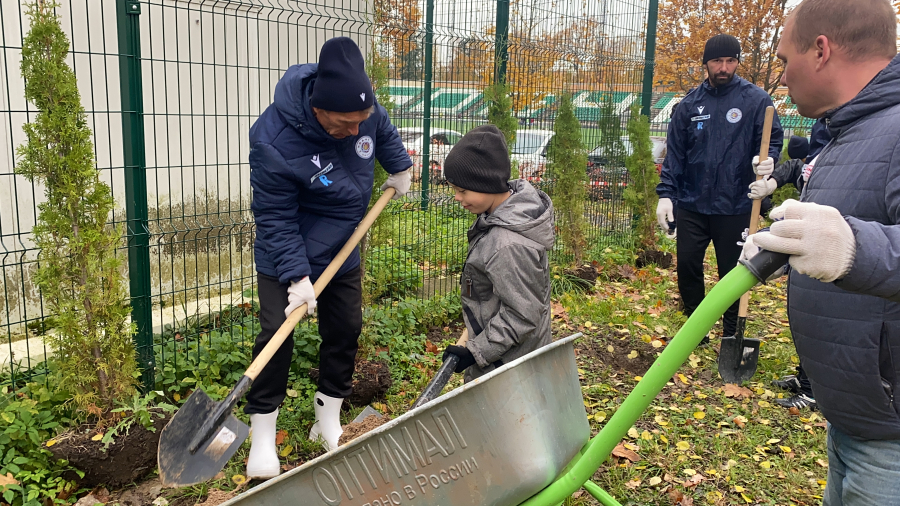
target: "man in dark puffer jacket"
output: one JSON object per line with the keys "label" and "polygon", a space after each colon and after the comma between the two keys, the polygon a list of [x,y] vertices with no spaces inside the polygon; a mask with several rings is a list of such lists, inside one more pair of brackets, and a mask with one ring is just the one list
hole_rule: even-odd
{"label": "man in dark puffer jacket", "polygon": [[805,0],[788,17],[777,55],[786,63],[782,81],[803,116],[825,119],[833,140],[821,151],[799,201],[789,200],[770,213],[776,221],[770,232],[757,234],[744,250],[751,255],[753,244],[764,249],[791,254],[788,305],[791,328],[799,356],[810,378],[817,403],[828,421],[828,477],[823,504],[827,506],[850,505],[900,505],[900,398],[894,398],[900,383],[900,58],[896,57],[896,14],[888,0]]}
{"label": "man in dark puffer jacket", "polygon": [[[261,328],[252,353],[255,359],[293,310],[305,304],[310,315],[318,307],[318,329],[322,340],[319,352],[320,375],[314,400],[315,422],[310,433],[310,439],[322,438],[327,450],[336,450],[342,430],[339,418],[341,403],[352,391],[352,377],[362,324],[360,262],[358,250],[354,250],[316,300],[313,284],[340,250],[364,216],[373,191],[374,165],[376,158],[390,175],[381,189],[396,188],[395,198],[400,198],[409,189],[411,161],[385,109],[375,99],[361,51],[352,39],[338,36],[323,43],[318,63],[290,66],[276,86],[272,103],[250,129],[250,180],[253,191],[252,209],[256,225],[255,251]],[[279,475],[281,470],[275,444],[278,409],[285,397],[293,351],[292,335],[286,340],[254,382],[248,394],[245,412],[250,415],[252,433],[247,468],[247,478],[266,479]]]}

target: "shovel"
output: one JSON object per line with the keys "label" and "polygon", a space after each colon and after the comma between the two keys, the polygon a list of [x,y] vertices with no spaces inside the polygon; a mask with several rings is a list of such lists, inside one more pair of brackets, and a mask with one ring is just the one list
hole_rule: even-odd
{"label": "shovel", "polygon": [[[430,401],[437,397],[449,381],[453,374],[455,368],[459,361],[459,357],[451,354],[442,365],[415,402],[411,405],[410,409],[416,408]],[[384,415],[369,405],[364,408],[352,421],[354,423],[359,423],[365,420],[369,416],[375,416],[380,418]],[[464,346],[468,339],[468,328],[464,330],[456,344],[458,346]]]}
{"label": "shovel", "polygon": [[[755,374],[758,364],[760,339],[744,338],[749,303],[750,291],[746,291],[740,300],[738,318],[734,336],[722,337],[718,360],[718,371],[724,382],[738,384],[748,380]],[[771,129],[774,113],[774,108],[770,106],[766,108],[759,158],[762,160],[768,157]],[[749,231],[750,236],[757,232],[761,203],[761,199],[753,200]],[[761,180],[763,176],[757,176],[757,180]]]}
{"label": "shovel", "polygon": [[[249,427],[231,414],[237,403],[249,389],[253,381],[303,317],[307,315],[307,305],[303,304],[293,311],[249,367],[236,385],[223,400],[218,403],[212,400],[200,388],[194,391],[161,432],[158,449],[158,462],[160,481],[164,487],[184,487],[207,481],[220,472],[228,461],[249,435]],[[395,193],[395,189],[389,187],[373,206],[338,253],[315,283],[314,289],[317,298],[355,248]]]}
{"label": "shovel", "polygon": [[[455,355],[450,354],[433,377],[417,400],[411,406],[412,410],[432,400],[438,396],[451,378],[459,361],[459,357]],[[465,328],[455,346],[465,346],[468,339],[468,329]]]}

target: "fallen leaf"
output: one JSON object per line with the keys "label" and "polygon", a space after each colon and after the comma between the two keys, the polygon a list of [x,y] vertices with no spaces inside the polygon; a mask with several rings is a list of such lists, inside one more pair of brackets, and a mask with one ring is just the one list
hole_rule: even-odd
{"label": "fallen leaf", "polygon": [[796,407],[790,407],[789,410],[789,414],[793,416],[799,416],[800,414],[800,412],[798,408]]}
{"label": "fallen leaf", "polygon": [[828,468],[828,464],[827,462],[822,460],[823,459],[816,459],[816,463],[820,466],[824,468]]}
{"label": "fallen leaf", "polygon": [[677,376],[679,380],[681,380],[682,383],[686,385],[689,385],[689,383],[687,379],[684,375],[684,374],[679,373]]}
{"label": "fallen leaf", "polygon": [[697,474],[695,470],[690,468],[688,468],[683,470],[683,474],[690,476],[693,476]]}
{"label": "fallen leaf", "polygon": [[288,435],[288,432],[285,430],[281,430],[277,431],[275,440],[276,444],[280,446]]}
{"label": "fallen leaf", "polygon": [[426,352],[434,354],[437,354],[439,351],[438,347],[433,343],[430,341],[426,340],[425,344],[425,348]]}
{"label": "fallen leaf", "polygon": [[58,442],[54,439],[52,439],[48,441],[47,440],[46,445],[48,447],[50,447],[56,444]]}
{"label": "fallen leaf", "polygon": [[631,439],[636,439],[639,437],[639,433],[635,427],[633,427],[629,429],[627,433],[628,437],[633,438]]}
{"label": "fallen leaf", "polygon": [[650,478],[648,482],[650,486],[655,486],[661,483],[663,479],[657,476],[655,476]]}
{"label": "fallen leaf", "polygon": [[632,462],[636,462],[642,459],[638,454],[633,451],[626,448],[621,442],[620,444],[615,447],[612,452],[612,455],[620,458],[624,458]]}
{"label": "fallen leaf", "polygon": [[683,486],[687,488],[693,488],[700,484],[705,478],[705,477],[698,473],[694,473],[688,481],[684,482]]}
{"label": "fallen leaf", "polygon": [[747,388],[742,387],[738,385],[729,383],[724,386],[724,393],[725,397],[739,398],[743,397],[745,398],[749,398],[753,396],[753,392]]}
{"label": "fallen leaf", "polygon": [[759,400],[761,401],[758,401],[758,406],[761,408],[767,408],[771,406],[772,405],[768,402],[763,400]]}
{"label": "fallen leaf", "polygon": [[767,440],[766,444],[769,445],[776,444],[782,441],[781,440],[780,438],[772,438],[768,440]]}
{"label": "fallen leaf", "polygon": [[174,394],[173,395],[173,399],[176,401],[174,402],[178,402],[182,399],[181,398],[180,394],[176,393]]}
{"label": "fallen leaf", "polygon": [[0,475],[0,491],[7,486],[12,485],[19,485],[19,482],[16,480],[11,472],[8,472],[6,476]]}
{"label": "fallen leaf", "polygon": [[291,445],[286,445],[278,454],[282,457],[287,457],[293,450],[293,446]]}
{"label": "fallen leaf", "polygon": [[744,428],[747,422],[747,418],[741,415],[738,415],[734,417],[733,422],[740,428]]}
{"label": "fallen leaf", "polygon": [[650,343],[653,348],[659,348],[662,346],[662,342],[659,340],[654,340]]}
{"label": "fallen leaf", "polygon": [[103,434],[101,433],[99,433],[97,434],[90,439],[93,441],[99,441],[103,438]]}
{"label": "fallen leaf", "polygon": [[638,353],[636,350],[632,350],[627,356],[628,359],[632,359],[637,358],[639,354]]}
{"label": "fallen leaf", "polygon": [[680,442],[676,443],[676,447],[678,450],[685,451],[689,449],[690,448],[690,444],[688,442],[684,441],[678,441]]}
{"label": "fallen leaf", "polygon": [[610,353],[614,353],[615,350],[613,346],[611,345],[610,344],[607,348],[607,351]]}
{"label": "fallen leaf", "polygon": [[698,412],[694,412],[693,415],[695,419],[701,420],[705,417],[705,413],[701,411],[696,411]]}
{"label": "fallen leaf", "polygon": [[241,485],[245,483],[248,479],[244,476],[239,474],[237,474],[232,477],[232,481],[237,485]]}
{"label": "fallen leaf", "polygon": [[626,488],[633,490],[639,487],[642,482],[638,477],[627,482],[625,485]]}

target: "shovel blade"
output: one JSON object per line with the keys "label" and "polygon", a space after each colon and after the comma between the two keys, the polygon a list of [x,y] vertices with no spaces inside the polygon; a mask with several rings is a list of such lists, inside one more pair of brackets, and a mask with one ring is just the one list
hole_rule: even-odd
{"label": "shovel blade", "polygon": [[362,422],[366,418],[371,415],[381,418],[383,415],[378,411],[372,407],[367,405],[364,409],[352,422],[357,423]]}
{"label": "shovel blade", "polygon": [[724,382],[738,384],[748,380],[755,374],[758,364],[760,340],[747,338],[738,339],[733,337],[722,337],[718,360],[718,371]]}
{"label": "shovel blade", "polygon": [[219,431],[205,442],[194,454],[190,453],[189,446],[204,420],[212,416],[217,404],[201,390],[196,389],[161,432],[158,450],[158,463],[160,479],[164,487],[185,487],[210,480],[223,469],[225,465],[249,435],[249,427],[230,414]]}

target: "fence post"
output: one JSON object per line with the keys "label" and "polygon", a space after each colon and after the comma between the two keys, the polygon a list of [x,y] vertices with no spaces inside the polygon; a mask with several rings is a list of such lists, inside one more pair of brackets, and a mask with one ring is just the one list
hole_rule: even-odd
{"label": "fence post", "polygon": [[123,138],[123,161],[126,198],[126,208],[129,280],[132,310],[132,321],[138,329],[134,338],[138,356],[138,364],[142,371],[141,384],[145,390],[153,389],[154,375],[150,271],[148,213],[144,130],[143,125],[142,77],[141,72],[140,19],[141,5],[139,0],[117,0],[117,23]]}
{"label": "fence post", "polygon": [[434,0],[426,0],[425,23],[424,87],[423,120],[422,178],[421,207],[423,211],[428,209],[429,201],[430,171],[430,136],[432,112],[433,53],[433,26]]}
{"label": "fence post", "polygon": [[509,7],[511,6],[509,0],[497,0],[496,9],[495,57],[494,73],[494,83],[505,83],[506,79],[508,55]]}
{"label": "fence post", "polygon": [[655,63],[655,55],[658,9],[658,0],[649,0],[647,24],[646,42],[644,68],[642,95],[642,105],[641,114],[647,116],[650,120],[650,113],[652,97],[652,88]]}

